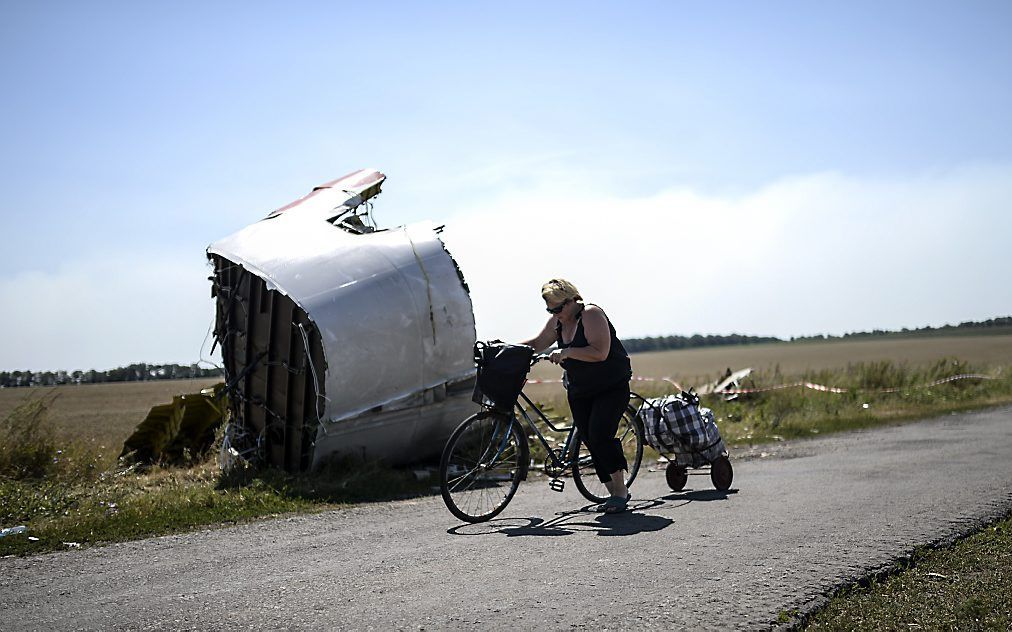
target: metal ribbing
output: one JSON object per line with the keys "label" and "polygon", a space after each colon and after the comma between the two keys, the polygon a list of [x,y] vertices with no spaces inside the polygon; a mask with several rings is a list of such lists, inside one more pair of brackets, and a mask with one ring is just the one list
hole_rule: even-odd
{"label": "metal ribbing", "polygon": [[[319,331],[306,314],[288,297],[274,290],[269,290],[263,280],[224,258],[213,255],[217,283],[216,332],[221,346],[227,384],[231,386],[230,399],[234,423],[254,437],[263,437],[262,456],[268,464],[292,472],[305,471],[311,466],[315,436],[318,429],[317,394],[323,395],[326,369]],[[316,370],[316,382],[310,369],[310,357]]]}

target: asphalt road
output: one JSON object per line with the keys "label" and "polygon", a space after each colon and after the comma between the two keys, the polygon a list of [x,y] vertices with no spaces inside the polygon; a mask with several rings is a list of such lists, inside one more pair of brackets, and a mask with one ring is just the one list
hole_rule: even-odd
{"label": "asphalt road", "polygon": [[715,492],[706,476],[690,476],[689,490],[675,493],[666,488],[662,472],[647,473],[633,486],[635,512],[613,516],[592,513],[575,488],[554,494],[544,482],[526,484],[500,518],[482,525],[461,525],[446,511],[439,497],[371,505],[347,510],[42,556],[0,559],[0,627],[4,629],[473,629],[641,628],[645,627],[766,628],[782,610],[811,608],[837,585],[889,563],[915,546],[952,537],[1012,510],[1012,407],[988,412],[956,415],[913,424],[775,446],[772,457],[735,461],[735,483],[730,493]]}

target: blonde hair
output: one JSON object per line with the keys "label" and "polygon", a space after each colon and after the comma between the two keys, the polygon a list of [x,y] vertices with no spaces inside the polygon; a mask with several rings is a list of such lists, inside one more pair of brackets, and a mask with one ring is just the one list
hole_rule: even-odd
{"label": "blonde hair", "polygon": [[569,300],[583,299],[576,287],[569,281],[562,279],[552,279],[545,283],[542,288],[542,298],[546,301],[550,299],[554,302],[558,303]]}

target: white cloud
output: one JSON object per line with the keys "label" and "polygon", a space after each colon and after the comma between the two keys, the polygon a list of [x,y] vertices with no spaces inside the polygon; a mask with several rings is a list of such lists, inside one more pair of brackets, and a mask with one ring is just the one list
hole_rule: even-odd
{"label": "white cloud", "polygon": [[130,253],[114,258],[101,257],[63,265],[54,272],[24,272],[0,281],[0,298],[4,307],[0,314],[0,366],[6,370],[106,369],[137,362],[175,362],[188,364],[199,360],[201,344],[213,315],[209,281],[205,280],[210,273],[199,252],[194,256],[186,255]]}
{"label": "white cloud", "polygon": [[1012,219],[1012,166],[970,168],[906,179],[874,180],[827,173],[786,178],[744,196],[720,197],[677,188],[639,199],[549,186],[520,194],[508,195],[446,219],[445,239],[471,286],[480,338],[520,339],[534,334],[543,323],[540,283],[557,275],[574,281],[589,300],[602,304],[625,336],[735,332],[784,336],[946,323],[1012,313],[1012,285],[1006,280],[1012,265]]}
{"label": "white cloud", "polygon": [[[535,334],[546,318],[539,295],[540,284],[556,275],[575,281],[587,298],[605,307],[623,336],[733,332],[784,336],[936,324],[1012,314],[1012,247],[1012,165],[970,168],[903,179],[873,180],[828,173],[789,177],[742,196],[707,195],[688,188],[665,190],[647,198],[591,191],[553,172],[543,185],[502,196],[439,220],[447,225],[443,236],[471,287],[480,337],[516,340]],[[103,369],[141,361],[190,363],[199,360],[200,347],[214,314],[203,254],[186,251],[96,256],[60,266],[54,272],[24,272],[0,281],[0,369]]]}

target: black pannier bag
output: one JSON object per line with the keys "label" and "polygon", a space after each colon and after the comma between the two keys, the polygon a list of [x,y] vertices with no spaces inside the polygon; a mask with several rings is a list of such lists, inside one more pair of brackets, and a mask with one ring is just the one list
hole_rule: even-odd
{"label": "black pannier bag", "polygon": [[504,411],[511,411],[526,381],[526,377],[530,369],[534,351],[530,346],[504,343],[498,340],[485,342],[477,341],[474,346],[474,358],[477,369],[477,378],[472,400],[480,404],[491,402],[496,409]]}

